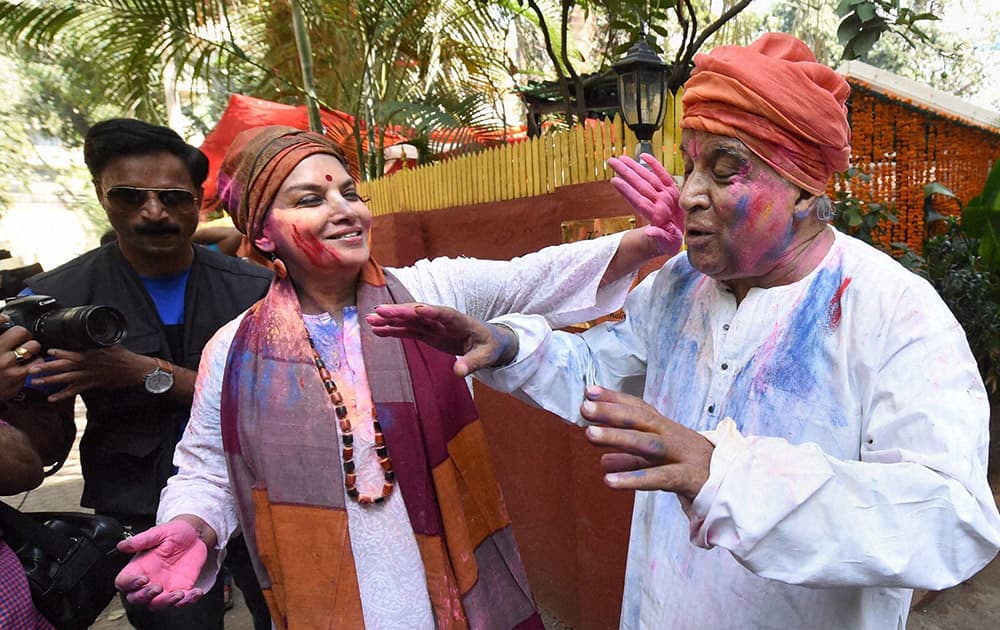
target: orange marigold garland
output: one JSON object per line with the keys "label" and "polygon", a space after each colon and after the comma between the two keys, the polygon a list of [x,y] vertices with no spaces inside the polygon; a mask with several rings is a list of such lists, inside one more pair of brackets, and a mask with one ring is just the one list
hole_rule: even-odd
{"label": "orange marigold garland", "polygon": [[[992,162],[1000,157],[1000,130],[978,126],[960,118],[923,108],[907,99],[880,93],[864,82],[854,78],[848,78],[852,88],[849,113],[852,130],[852,166],[872,177],[868,184],[855,177],[847,184],[853,197],[894,206],[899,222],[888,229],[883,237],[884,244],[900,241],[919,251],[924,237],[923,190],[926,184],[935,181],[950,189],[964,204],[981,191]],[[959,212],[958,201],[937,197],[934,208],[942,214],[955,215]],[[846,185],[839,177],[830,186],[830,194]]]}

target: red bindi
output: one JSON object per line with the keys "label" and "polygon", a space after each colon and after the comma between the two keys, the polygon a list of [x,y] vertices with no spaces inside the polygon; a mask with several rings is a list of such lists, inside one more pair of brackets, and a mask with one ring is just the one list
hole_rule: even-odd
{"label": "red bindi", "polygon": [[332,175],[328,174],[326,174],[325,177],[326,181],[332,181],[333,179]]}

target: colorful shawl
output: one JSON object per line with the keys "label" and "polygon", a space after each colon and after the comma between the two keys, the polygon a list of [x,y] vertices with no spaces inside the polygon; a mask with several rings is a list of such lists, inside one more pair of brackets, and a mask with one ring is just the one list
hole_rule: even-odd
{"label": "colorful shawl", "polygon": [[[243,319],[230,348],[224,377],[221,410],[224,449],[241,522],[276,628],[362,628],[364,624],[347,522],[336,414],[315,368],[298,300],[290,281],[276,278],[268,294]],[[542,628],[513,537],[508,516],[493,472],[485,436],[465,382],[452,374],[454,358],[415,341],[376,337],[360,316],[363,354],[377,417],[380,421],[426,572],[428,590],[438,628]],[[370,260],[362,273],[357,294],[359,313],[369,313],[377,304],[413,301],[407,290]]]}

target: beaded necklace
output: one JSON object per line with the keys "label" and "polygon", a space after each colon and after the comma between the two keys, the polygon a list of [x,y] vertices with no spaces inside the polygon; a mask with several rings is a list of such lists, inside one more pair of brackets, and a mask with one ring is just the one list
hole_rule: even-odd
{"label": "beaded necklace", "polygon": [[380,496],[366,495],[360,494],[356,486],[357,479],[355,465],[353,459],[353,431],[347,408],[343,403],[343,398],[318,352],[312,339],[307,332],[307,338],[313,353],[313,360],[326,390],[335,408],[342,436],[342,460],[346,493],[361,505],[366,505],[382,503],[392,492],[395,484],[395,474],[388,454],[380,424],[375,416],[374,406],[372,412],[375,446],[375,451],[383,470],[385,482]]}

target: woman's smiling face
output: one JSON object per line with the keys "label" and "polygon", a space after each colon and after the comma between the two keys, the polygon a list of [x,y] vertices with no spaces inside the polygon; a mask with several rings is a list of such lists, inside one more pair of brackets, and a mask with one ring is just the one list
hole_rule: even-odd
{"label": "woman's smiling face", "polygon": [[760,279],[777,272],[784,261],[794,254],[797,219],[796,212],[809,212],[809,205],[801,202],[801,190],[783,178],[737,139],[701,131],[683,130],[681,148],[684,160],[685,178],[680,190],[679,203],[686,213],[685,240],[689,260],[696,269],[720,281],[738,281],[749,286],[762,286]]}
{"label": "woman's smiling face", "polygon": [[283,262],[292,278],[330,268],[356,271],[368,260],[372,215],[357,191],[356,183],[336,157],[328,154],[317,154],[306,158],[295,167],[282,183],[264,220],[261,235],[255,242],[262,251],[275,253]]}

